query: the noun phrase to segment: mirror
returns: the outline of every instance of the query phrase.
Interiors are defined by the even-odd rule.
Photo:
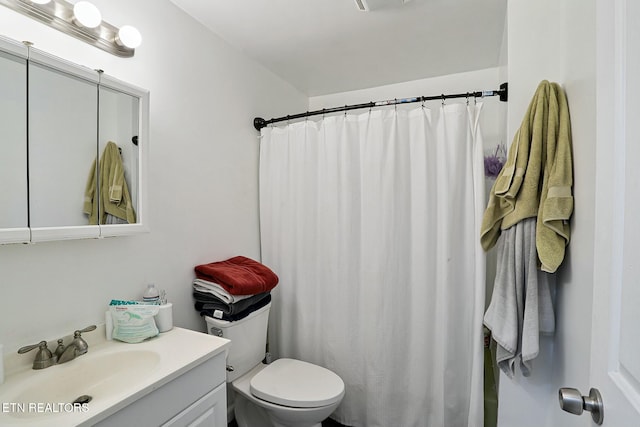
[[[129,224],[137,222],[138,170],[139,158],[138,145],[138,136],[139,122],[138,118],[139,106],[138,98],[126,93],[107,87],[101,84],[99,90],[99,103],[100,107],[99,150],[104,158],[113,149],[118,156],[122,167],[113,165],[108,171],[104,166],[101,170],[99,184],[102,192],[107,191],[111,196],[105,209],[105,213],[100,219],[99,224]]]
[[[3,229],[28,227],[27,187],[27,150],[26,146],[27,134],[26,62],[24,58],[0,51],[0,129],[2,129],[2,154],[0,158],[0,218],[0,228]]]
[[[99,185],[103,194],[110,194],[110,199],[105,202],[110,207],[103,209],[108,213],[99,219],[101,236],[115,236],[148,231],[145,219],[145,205],[146,183],[144,178],[146,169],[146,136],[148,128],[148,119],[149,93],[145,90],[123,82],[102,73],[99,85],[99,138],[98,149],[102,156],[117,146],[118,153],[117,158],[122,168],[120,173],[111,173],[107,174],[107,170],[102,170]]]
[[[31,227],[58,227],[84,225],[88,222],[82,210],[89,168],[96,155],[96,143],[98,124],[98,108],[97,83],[90,81],[35,63],[29,63],[29,95],[28,104],[29,126],[29,191],[30,223]]]
[[[0,181],[3,189],[0,193],[0,243],[27,242],[125,235],[148,231],[143,220],[143,181],[146,149],[148,92],[93,70],[70,63],[19,43],[0,38],[0,118],[3,154],[0,158]]]

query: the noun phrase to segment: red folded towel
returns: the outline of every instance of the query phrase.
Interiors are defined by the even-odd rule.
[[[251,295],[271,291],[278,283],[278,277],[274,272],[264,265],[247,257],[241,256],[237,256],[224,261],[215,262],[196,266],[195,271],[197,278],[216,283],[223,287],[229,294],[236,295]]]

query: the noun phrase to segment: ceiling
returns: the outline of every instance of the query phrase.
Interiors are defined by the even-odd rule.
[[[229,43],[309,96],[322,95],[497,66],[503,35],[507,0],[412,0],[405,3],[401,0],[368,0],[372,10],[367,12],[359,11],[354,0],[170,0]]]

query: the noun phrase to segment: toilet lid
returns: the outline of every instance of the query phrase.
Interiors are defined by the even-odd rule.
[[[252,378],[250,384],[250,391],[256,397],[275,404],[292,407],[307,408],[324,406],[332,404],[340,400],[344,393],[344,384],[341,378],[331,371],[322,367],[298,360],[285,358],[274,361]]]

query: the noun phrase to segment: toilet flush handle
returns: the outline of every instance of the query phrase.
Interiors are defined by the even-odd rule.
[[[234,371],[234,367],[230,365],[226,365],[226,369],[228,372],[232,372]]]

